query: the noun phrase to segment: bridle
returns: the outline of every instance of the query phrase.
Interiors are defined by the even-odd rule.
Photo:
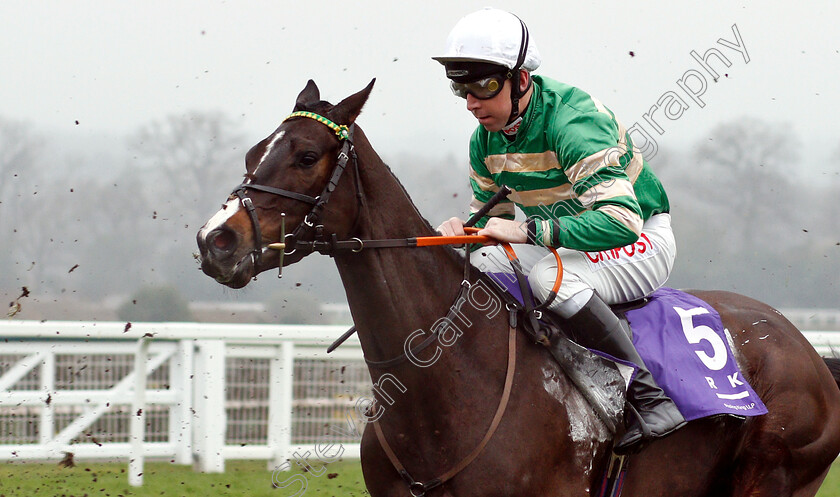
[[[252,225],[254,235],[254,247],[250,254],[254,267],[258,266],[263,254],[262,234],[255,206],[248,195],[248,190],[260,191],[300,201],[313,206],[301,222],[290,234],[285,234],[285,213],[282,214],[281,231],[282,243],[272,244],[271,248],[279,249],[281,253],[278,276],[282,276],[283,257],[301,251],[306,255],[314,251],[325,253],[328,249],[323,241],[323,227],[320,223],[323,212],[331,196],[351,159],[356,172],[356,196],[360,207],[354,225],[354,229],[358,222],[364,197],[358,172],[358,162],[353,139],[355,124],[349,126],[337,124],[321,115],[306,111],[298,111],[289,115],[284,121],[299,117],[314,119],[332,129],[343,144],[337,156],[335,167],[329,180],[319,195],[315,197],[288,190],[247,182],[238,185],[231,194],[237,196],[248,214]],[[352,239],[350,243],[357,243],[361,246],[361,240]]]
[[[332,256],[341,252],[360,252],[365,249],[379,248],[424,247],[439,245],[455,245],[469,243],[485,243],[489,241],[488,237],[474,235],[449,237],[435,236],[365,240],[355,237],[339,241],[335,233],[325,234],[321,220],[323,212],[342,175],[351,163],[355,171],[355,194],[357,201],[357,213],[350,233],[356,233],[365,203],[365,197],[358,166],[358,160],[353,139],[355,125],[340,125],[320,115],[300,110],[289,115],[284,121],[298,117],[313,119],[331,128],[342,143],[331,177],[320,194],[315,197],[288,190],[253,183],[249,180],[237,186],[230,195],[238,197],[249,217],[253,228],[254,247],[250,254],[253,263],[257,267],[263,255],[263,237],[255,207],[248,194],[248,190],[262,191],[313,205],[311,209],[300,224],[289,234],[285,234],[285,213],[281,215],[281,242],[268,244],[266,248],[281,251],[278,275],[282,277],[283,257],[299,252],[305,256],[313,252]],[[505,198],[511,191],[504,186],[465,226],[469,226],[482,217],[499,201]]]

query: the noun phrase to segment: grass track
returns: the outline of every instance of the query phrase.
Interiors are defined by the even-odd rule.
[[[272,476],[264,461],[229,461],[224,474],[205,474],[193,472],[190,467],[163,463],[146,463],[143,487],[130,487],[127,482],[127,463],[79,463],[75,468],[59,468],[56,464],[0,463],[0,497],[215,497],[287,497],[302,489],[300,485],[290,485],[284,488],[273,488]],[[319,477],[309,473],[294,472],[277,474],[278,483],[288,482],[292,475],[300,475],[307,479],[306,496],[318,497],[333,496],[368,496],[364,488],[360,467],[357,461],[331,463]],[[833,468],[816,497],[840,497],[840,461]],[[317,464],[314,471],[319,471]]]
[[[287,497],[302,489],[300,485],[290,485],[285,488],[273,488],[272,483],[272,473],[267,468],[266,461],[229,461],[226,465],[226,472],[221,474],[205,474],[193,472],[191,467],[163,463],[146,463],[142,487],[132,487],[127,484],[127,463],[79,463],[73,468],[60,468],[55,464],[6,463],[0,464],[0,497],[182,497]],[[365,490],[358,461],[330,463],[319,477],[299,472],[279,473],[277,479],[281,484],[294,474],[300,474],[307,478],[306,496],[361,496],[368,495]],[[322,467],[313,462],[314,470],[318,471]]]
[[[840,497],[840,462],[835,462],[825,481],[823,483],[816,497]]]

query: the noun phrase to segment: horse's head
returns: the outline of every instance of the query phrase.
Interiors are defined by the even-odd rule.
[[[335,105],[320,100],[318,87],[310,80],[298,97],[293,112],[273,133],[250,149],[246,156],[245,180],[228,198],[221,208],[199,231],[197,237],[203,272],[231,288],[241,288],[260,272],[277,267],[281,264],[288,265],[296,262],[312,251],[312,244],[307,251],[305,242],[314,240],[321,224],[325,233],[343,238],[349,236],[357,217],[359,208],[353,184],[358,180],[352,138],[353,125],[372,89],[375,79],[366,88]]]

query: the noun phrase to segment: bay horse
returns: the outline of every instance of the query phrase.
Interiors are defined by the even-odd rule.
[[[546,350],[521,332],[513,335],[514,349],[510,349],[509,318],[504,310],[494,314],[477,305],[460,306],[461,333],[450,333],[447,344],[442,334],[421,353],[405,344],[425,342],[421,335],[407,342],[413,332],[433,337],[430,330],[454,309],[453,303],[464,287],[463,257],[450,247],[408,248],[378,248],[366,246],[366,240],[389,240],[436,235],[392,172],[382,161],[355,122],[376,81],[335,105],[321,100],[317,86],[311,80],[297,98],[292,116],[247,152],[245,180],[197,235],[202,271],[228,287],[241,288],[260,272],[294,263],[315,250],[331,254],[339,271],[365,358],[372,362],[407,356],[407,350],[425,362],[391,360],[370,366],[378,421],[367,425],[361,440],[361,460],[365,483],[372,497],[415,495],[444,496],[581,496],[594,494],[611,452],[612,435]],[[733,337],[734,353],[743,373],[770,412],[763,416],[741,419],[729,416],[696,420],[669,437],[655,442],[631,459],[624,485],[625,496],[813,497],[840,450],[840,372],[833,373],[799,331],[775,309],[744,296],[720,291],[691,292],[715,307]],[[469,457],[468,464],[442,482],[440,476]],[[504,369],[512,350],[516,365],[512,375]],[[498,417],[501,396],[509,395],[506,411]],[[475,269],[468,275],[468,283],[479,284]],[[403,473],[395,469],[394,457],[402,463]]]

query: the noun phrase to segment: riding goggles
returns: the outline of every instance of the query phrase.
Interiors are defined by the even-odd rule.
[[[476,81],[467,83],[460,83],[453,81],[451,83],[452,92],[457,96],[466,99],[468,94],[478,99],[483,100],[489,99],[495,97],[503,88],[505,79],[501,74],[480,79]]]

